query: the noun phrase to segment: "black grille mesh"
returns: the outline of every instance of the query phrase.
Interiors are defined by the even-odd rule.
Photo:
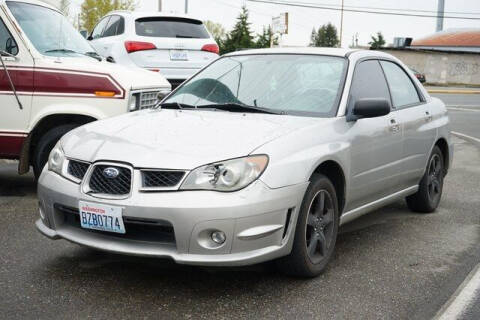
[[[88,163],[81,162],[73,160],[69,160],[68,166],[67,170],[70,175],[80,180],[82,180],[86,173],[89,167]]]
[[[94,169],[91,175],[89,183],[89,187],[93,193],[97,193],[113,195],[125,195],[130,193],[131,183],[131,170],[127,168],[118,166],[104,165],[97,165]],[[102,171],[107,168],[114,168],[119,171],[119,175],[114,178],[107,178]]]
[[[143,171],[143,187],[173,187],[177,185],[181,181],[185,174],[185,172],[181,171]]]

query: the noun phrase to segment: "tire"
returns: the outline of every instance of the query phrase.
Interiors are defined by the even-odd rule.
[[[444,159],[441,151],[437,145],[433,149],[428,161],[425,173],[420,182],[418,191],[405,199],[410,210],[420,213],[430,213],[435,211],[439,204],[443,189],[443,184],[445,173]]]
[[[329,179],[323,175],[319,174],[313,175],[302,202],[296,226],[293,245],[291,253],[287,256],[277,260],[277,265],[282,272],[292,276],[309,278],[317,276],[324,271],[333,254],[337,236],[339,223],[339,214],[338,203],[335,188]],[[323,200],[323,211],[321,208],[322,198]],[[311,243],[315,243],[315,249]]]
[[[43,169],[48,160],[49,155],[51,151],[56,144],[64,134],[79,126],[78,124],[65,124],[51,129],[44,134],[40,139],[34,149],[34,153],[32,156],[32,163],[35,179],[38,180]]]

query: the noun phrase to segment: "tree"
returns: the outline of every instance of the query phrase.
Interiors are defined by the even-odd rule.
[[[84,0],[81,6],[80,16],[82,29],[88,30],[90,32],[101,18],[109,12],[113,10],[134,10],[136,6],[135,0]]]
[[[223,41],[226,35],[225,29],[220,23],[216,23],[208,20],[204,22],[204,24],[208,31],[211,33],[215,40],[218,44]]]
[[[372,42],[371,40],[368,44],[370,45],[370,49],[378,49],[382,47],[386,44],[385,40],[381,32],[377,32],[377,37],[373,36],[371,36]]]
[[[278,41],[273,34],[271,26],[270,25],[267,27],[263,26],[263,30],[262,34],[257,34],[257,36],[255,42],[255,48],[268,48],[272,45],[270,44],[277,45]]]
[[[220,50],[222,54],[235,51],[240,49],[251,48],[255,47],[255,43],[252,34],[250,30],[250,24],[248,21],[248,10],[244,5],[240,14],[237,18],[237,21],[234,27],[226,36],[225,40],[220,44]]]
[[[340,43],[338,36],[336,27],[333,24],[329,23],[320,27],[316,33],[315,28],[312,30],[310,46],[319,47],[339,47]]]

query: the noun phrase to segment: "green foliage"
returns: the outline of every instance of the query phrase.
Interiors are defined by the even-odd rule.
[[[377,32],[377,36],[371,36],[372,42],[371,40],[368,44],[370,45],[370,49],[378,49],[383,47],[386,43],[386,42],[381,32]]]
[[[250,28],[250,24],[248,21],[248,10],[244,5],[241,12],[233,29],[226,36],[225,40],[219,43],[221,54],[227,53],[247,48],[255,48],[255,43]]]
[[[270,44],[277,45],[278,43],[277,38],[275,38],[272,32],[271,26],[270,25],[267,27],[263,26],[263,30],[262,34],[257,34],[256,40],[255,43],[255,48],[268,48],[272,45]]]
[[[135,0],[84,0],[81,6],[80,16],[82,29],[88,30],[90,33],[94,27],[99,20],[105,15],[111,11],[116,10],[134,10],[136,6]]]
[[[340,44],[336,27],[333,24],[329,23],[320,27],[316,32],[314,27],[311,34],[310,46],[315,47],[338,47]]]

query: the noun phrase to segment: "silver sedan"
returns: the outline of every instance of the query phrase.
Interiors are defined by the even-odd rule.
[[[452,159],[453,151],[446,108],[440,100],[431,97],[406,66],[394,57],[381,52],[338,49],[297,48],[244,51],[222,56],[165,98],[157,109],[138,112],[92,123],[74,130],[62,138],[54,149],[40,178],[38,190],[40,218],[35,225],[41,233],[52,239],[63,239],[97,249],[126,254],[170,258],[178,263],[202,265],[247,265],[275,259],[282,270],[296,276],[312,277],[322,272],[333,254],[339,226],[377,208],[404,198],[413,212],[434,212],[441,199],[443,181]]]

